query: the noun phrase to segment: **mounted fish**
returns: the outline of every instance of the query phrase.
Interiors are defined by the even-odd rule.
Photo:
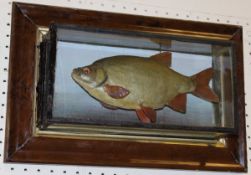
[[[93,64],[79,68],[74,69],[72,73],[72,78],[84,89],[92,96],[103,104],[105,107],[113,109],[120,108],[130,110],[135,110],[140,121],[144,123],[154,123],[156,120],[156,109],[160,109],[167,106],[179,112],[186,113],[187,92],[211,102],[218,102],[219,100],[218,96],[208,86],[209,82],[213,75],[213,69],[211,68],[205,70],[191,77],[184,76],[170,68],[171,62],[171,52],[164,52],[159,54],[151,56],[150,58],[122,55],[104,58],[96,61]]]

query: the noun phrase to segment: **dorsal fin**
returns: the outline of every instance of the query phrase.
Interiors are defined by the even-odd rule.
[[[150,57],[150,59],[151,59],[162,64],[164,64],[169,67],[171,66],[172,58],[172,53],[170,52],[164,52],[157,54]]]

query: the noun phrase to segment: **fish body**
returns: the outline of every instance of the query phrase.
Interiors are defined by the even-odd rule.
[[[180,74],[170,68],[171,60],[171,53],[166,52],[152,56],[149,58],[133,56],[122,55],[104,58],[97,61],[90,65],[74,69],[72,73],[72,78],[84,89],[92,96],[98,100],[107,107],[127,109],[132,110],[136,110],[138,116],[141,121],[145,123],[155,122],[156,118],[156,114],[155,110],[168,106],[180,112],[185,112],[186,104],[186,94],[195,92],[199,84],[196,80],[196,76],[188,77]],[[206,94],[202,92],[211,101],[217,102],[218,98],[208,87],[208,82],[212,75],[212,69],[208,69],[206,74],[211,74],[202,76],[206,76],[207,90]],[[198,96],[201,95],[197,93]]]

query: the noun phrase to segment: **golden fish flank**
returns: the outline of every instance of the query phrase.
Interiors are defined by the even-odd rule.
[[[177,111],[182,112],[186,112],[186,93],[191,93],[199,97],[209,101],[216,102],[220,101],[217,96],[209,87],[208,84],[213,74],[213,70],[211,68],[203,71],[191,77],[184,76],[175,71],[170,68],[171,62],[171,53],[165,52],[146,58],[134,56],[129,56],[123,55],[104,58],[99,60],[88,66],[74,69],[72,73],[72,78],[92,96],[101,102],[105,107],[114,108],[118,108],[135,110],[140,121],[145,123],[156,122],[156,114],[155,109],[159,109],[168,106]]]

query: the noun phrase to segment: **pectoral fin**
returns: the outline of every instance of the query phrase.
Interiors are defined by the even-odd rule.
[[[169,67],[171,66],[172,56],[171,52],[162,52],[162,53],[151,56],[150,59],[151,59],[162,64],[164,64]]]
[[[186,94],[180,94],[176,96],[168,105],[170,107],[174,110],[176,111],[185,113],[186,112],[186,108],[187,96]]]
[[[125,97],[130,93],[129,90],[126,89],[122,87],[113,85],[106,84],[104,87],[105,92],[110,96],[113,98],[118,99],[124,98]]]
[[[114,110],[119,109],[116,107],[111,105],[101,102],[102,106],[109,109]]]
[[[137,110],[136,111],[138,117],[141,122],[146,123],[152,123],[156,122],[156,111],[154,109],[147,107],[141,107],[141,109]]]

